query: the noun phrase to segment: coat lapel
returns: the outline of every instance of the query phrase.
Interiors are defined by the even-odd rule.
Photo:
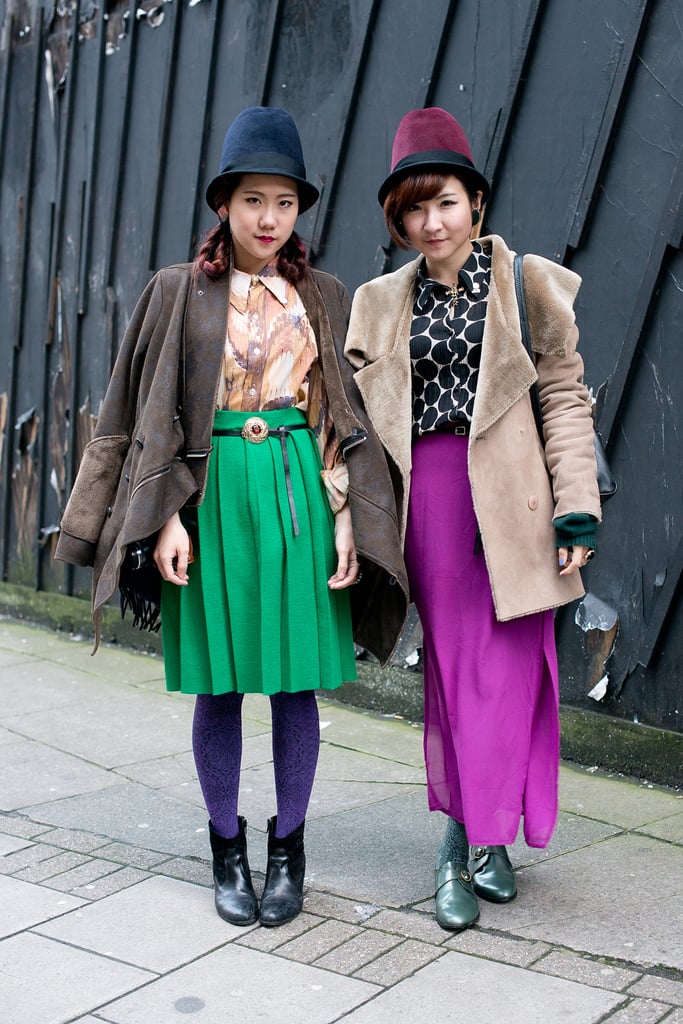
[[[473,439],[482,434],[496,422],[526,393],[537,378],[536,370],[521,341],[521,330],[514,286],[512,254],[501,238],[492,235],[492,262],[489,297],[482,346],[481,363],[473,412],[471,434]]]
[[[411,464],[411,396],[412,392],[409,347],[409,341],[417,260],[393,273],[369,282],[358,290],[354,299],[345,352],[349,361],[358,368],[354,375],[370,419],[384,447],[408,484]]]

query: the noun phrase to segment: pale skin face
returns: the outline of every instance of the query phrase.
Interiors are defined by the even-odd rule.
[[[241,178],[225,207],[232,236],[235,268],[249,274],[258,274],[276,255],[292,234],[298,214],[299,204],[297,185],[290,179],[284,176],[261,174],[245,174]]]
[[[298,215],[299,203],[297,186],[291,179],[283,176],[262,174],[245,174],[240,179],[228,202],[219,212],[219,216],[227,218],[232,236],[234,263],[237,270],[253,275],[259,274],[291,236]],[[185,587],[190,582],[187,568],[190,561],[190,538],[176,512],[160,530],[153,558],[164,580]],[[336,572],[328,579],[329,589],[343,589],[356,582],[359,570],[353,537],[350,509],[348,503],[335,515],[335,546],[338,560]]]
[[[447,285],[452,284],[472,251],[470,236],[472,229],[472,212],[481,207],[482,193],[478,192],[473,202],[461,181],[454,175],[449,175],[438,195],[431,199],[420,201],[403,213],[401,218],[405,235],[412,246],[425,256],[427,273],[433,279]]]

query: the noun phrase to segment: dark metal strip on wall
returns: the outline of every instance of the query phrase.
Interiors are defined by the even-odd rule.
[[[526,78],[526,72],[531,63],[535,50],[535,45],[540,31],[545,4],[548,0],[530,0],[521,41],[514,60],[507,100],[499,113],[484,162],[482,172],[491,184],[496,181],[514,122],[515,115]]]
[[[183,8],[181,4],[173,4],[172,11],[171,45],[166,70],[160,119],[161,133],[158,149],[158,160],[154,177],[155,185],[150,190],[149,196],[153,211],[147,266],[150,275],[158,268],[157,257],[157,246],[165,180],[168,170],[168,163],[167,159],[171,121],[174,115],[173,106],[174,101],[178,54]]]
[[[594,199],[610,140],[617,129],[617,125],[633,66],[646,25],[649,0],[639,0],[635,13],[632,33],[615,41],[613,62],[615,70],[608,96],[600,122],[599,130],[589,153],[586,153],[587,164],[581,178],[581,187],[572,203],[566,241],[563,251],[563,259],[567,254],[567,249],[579,247],[587,220],[589,210]]]
[[[210,100],[215,88],[218,61],[223,23],[224,4],[218,4],[212,8],[212,26],[210,50],[205,91],[202,98],[203,121],[201,139],[197,157],[197,164],[193,187],[194,202],[192,222],[186,260],[192,261],[198,239],[200,212],[204,206],[204,198],[201,186],[207,161],[208,144],[211,132],[211,105]]]
[[[9,389],[7,407],[5,458],[5,500],[3,504],[2,535],[2,579],[8,579],[14,520],[13,513],[17,498],[14,487],[15,453],[19,454],[18,431],[17,427],[19,366],[24,340],[24,313],[28,299],[27,294],[28,269],[30,257],[29,240],[29,221],[33,196],[32,184],[36,149],[36,131],[39,78],[41,63],[41,46],[33,43],[33,38],[41,39],[42,13],[37,11],[30,25],[32,56],[29,81],[32,87],[29,92],[30,102],[24,123],[28,126],[26,134],[28,142],[19,197],[19,208],[16,256],[18,275],[13,306],[8,308],[6,322],[10,323],[9,338],[10,363],[9,372]],[[12,38],[17,24],[12,18],[10,24]]]
[[[629,384],[634,371],[637,357],[644,335],[644,324],[657,298],[656,286],[668,247],[680,248],[683,186],[683,157],[679,157],[675,173],[668,193],[663,204],[662,212],[655,236],[655,244],[648,258],[620,352],[608,386],[599,424],[601,434],[606,445],[608,445],[617,426],[621,408],[627,396]]]

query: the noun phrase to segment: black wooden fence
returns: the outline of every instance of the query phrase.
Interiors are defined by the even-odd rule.
[[[406,259],[389,244],[375,189],[386,173],[394,130],[403,112],[418,106],[441,105],[459,117],[472,142],[476,162],[494,184],[485,224],[520,251],[535,251],[573,268],[584,278],[577,308],[588,382],[599,396],[598,424],[619,480],[619,493],[606,508],[598,556],[586,573],[590,599],[558,615],[563,701],[568,705],[681,731],[681,448],[683,294],[682,213],[683,72],[680,8],[669,0],[136,0],[0,0],[0,555],[4,580],[42,591],[88,596],[90,574],[52,563],[51,555],[61,510],[106,385],[122,328],[150,274],[161,265],[188,259],[213,217],[203,203],[204,186],[216,170],[225,127],[242,107],[258,103],[288,107],[301,129],[309,172],[323,198],[300,224],[317,265],[338,275],[352,288]]]

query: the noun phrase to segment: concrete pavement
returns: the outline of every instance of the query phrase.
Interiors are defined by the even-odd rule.
[[[571,764],[562,765],[560,822],[549,850],[529,850],[520,839],[511,853],[518,870],[519,897],[509,905],[482,904],[479,925],[456,936],[441,930],[433,920],[432,868],[444,821],[426,810],[420,727],[321,699],[322,744],[318,774],[306,828],[308,871],[304,914],[282,929],[238,928],[222,923],[213,910],[206,818],[190,751],[191,698],[165,694],[161,659],[109,646],[90,657],[91,643],[2,619],[0,639],[0,1019],[5,1024],[142,1024],[268,1022],[275,1024],[395,1024],[422,1019],[507,1024],[683,1024],[683,794]],[[246,699],[241,811],[249,821],[249,850],[258,890],[265,865],[265,820],[274,812],[268,702],[261,697]]]

